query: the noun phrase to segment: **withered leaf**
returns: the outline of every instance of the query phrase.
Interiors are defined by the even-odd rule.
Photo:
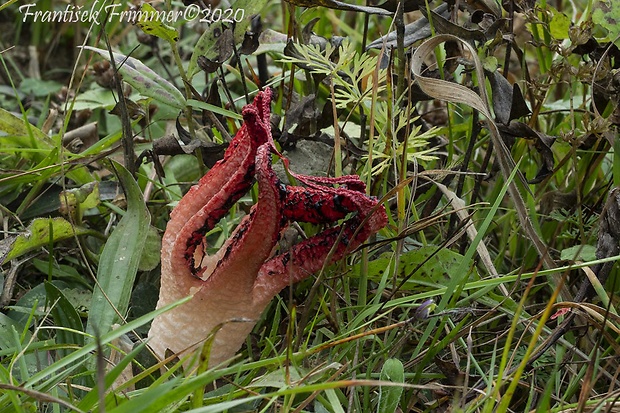
[[[370,14],[391,15],[392,13],[382,8],[350,4],[336,0],[285,0],[288,2],[296,6],[307,7],[323,7],[340,10],[348,11],[361,12]]]
[[[204,56],[199,56],[197,59],[197,63],[198,67],[206,73],[212,73],[216,72],[223,62],[213,61],[209,59]]]
[[[554,158],[551,148],[556,138],[542,133],[535,130],[523,122],[512,121],[507,125],[498,124],[498,128],[503,138],[509,140],[518,137],[535,140],[535,148],[541,157],[542,163],[536,176],[527,183],[532,184],[539,183],[553,173],[554,165]]]
[[[312,19],[303,27],[302,32],[302,39],[304,44],[309,44],[311,40],[311,38],[314,33],[313,34],[313,29],[316,24],[316,23],[321,19],[317,17],[313,19]]]
[[[218,144],[211,142],[206,142],[196,138],[192,140],[187,144],[181,145],[176,137],[172,135],[168,135],[153,141],[153,152],[157,155],[174,155],[189,154],[193,153],[196,149],[200,149],[203,160],[206,166],[211,167],[219,160],[223,158],[223,152],[229,144]]]
[[[607,200],[599,218],[599,232],[596,250],[596,259],[603,259],[617,255],[620,251],[620,188],[615,187],[609,191]],[[615,265],[615,262],[600,263],[590,267],[596,275],[600,283],[604,285],[612,269]],[[580,293],[583,292],[584,297],[589,296],[590,284],[586,282],[587,284],[581,288]]]
[[[486,34],[480,30],[474,30],[463,27],[451,22],[440,14],[432,10],[430,12],[430,19],[432,19],[435,29],[438,33],[454,35],[464,40],[474,40],[482,42],[486,41]],[[420,11],[428,21],[429,15],[425,7],[420,7]]]
[[[192,139],[192,137],[190,133],[185,129],[183,127],[180,122],[179,117],[177,117],[175,124],[179,138],[184,144],[189,144],[189,143]]]
[[[147,115],[142,106],[131,100],[125,97],[125,102],[128,112],[129,117],[134,120]],[[114,115],[121,116],[121,110],[122,106],[118,103],[108,112]]]
[[[522,93],[517,83],[513,85],[512,99],[512,103],[510,115],[510,120],[518,119],[531,113],[531,111],[527,105]]]
[[[443,360],[439,357],[435,355],[434,360],[435,364],[444,375],[449,384],[453,386],[461,386],[464,380],[465,375],[459,369],[453,362]]]
[[[218,107],[222,107],[223,106],[218,87],[218,83],[217,81],[213,81],[209,89],[208,95],[206,97],[205,102]]]
[[[207,73],[213,73],[227,60],[232,56],[234,45],[233,33],[232,29],[225,27],[223,31],[219,35],[215,44],[215,49],[218,53],[217,58],[212,60],[204,56],[199,56],[197,59],[197,64],[201,69]]]
[[[431,33],[429,22],[425,17],[422,17],[412,23],[405,25],[404,46],[407,47],[420,40],[430,37]],[[396,47],[397,39],[396,31],[393,31],[380,38],[375,40],[368,45],[366,49],[381,49],[385,41],[386,48]],[[449,17],[448,5],[447,3],[443,3],[432,11],[444,17]]]
[[[222,101],[220,95],[218,88],[218,83],[215,79],[211,84],[206,97],[204,100],[207,103],[216,107],[223,107]],[[212,125],[213,122],[209,118],[206,108],[202,110],[202,121],[204,125]],[[214,113],[213,114],[223,125],[226,121],[224,116],[220,114]]]
[[[596,257],[599,259],[610,257],[618,254],[620,239],[620,187],[615,187],[609,192],[607,201],[600,216],[599,235],[597,244]]]
[[[291,40],[289,40],[285,48],[284,49],[284,55],[287,56],[295,58],[301,60],[303,59],[303,56],[299,51],[296,46],[295,42]],[[303,67],[302,65],[302,68],[307,69],[311,68],[309,66]]]
[[[288,132],[296,125],[295,130],[295,134],[302,135],[310,135],[316,131],[317,123],[317,119],[320,114],[315,107],[315,95],[311,93],[311,95],[303,97],[300,101],[290,106],[286,113],[286,116],[284,130]]]
[[[511,6],[514,10],[514,12],[525,13],[531,11],[534,7],[536,3],[536,0],[503,0],[502,5],[505,10],[511,10]]]
[[[242,43],[239,49],[239,53],[243,55],[249,55],[253,53],[258,49],[259,45],[259,32],[246,32]]]
[[[486,71],[492,90],[492,102],[497,122],[507,125],[513,120],[531,113],[525,101],[518,85],[511,85],[505,77],[498,72],[492,72]]]
[[[502,11],[501,13],[501,8],[498,3],[494,0],[466,0],[467,5],[474,10],[480,10],[486,13],[492,14],[497,18],[501,17]]]
[[[63,146],[67,147],[71,151],[75,153],[81,152],[93,145],[99,140],[98,126],[97,122],[92,122],[72,130],[65,133],[62,139]]]
[[[404,12],[406,13],[418,10],[421,5],[424,5],[424,1],[416,0],[406,0],[402,3],[404,3]],[[387,0],[382,3],[376,6],[381,8],[391,12],[391,13],[395,13],[398,5],[402,1],[398,0]]]

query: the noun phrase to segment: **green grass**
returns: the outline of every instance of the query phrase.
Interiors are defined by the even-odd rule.
[[[22,20],[16,4],[0,5],[3,33],[0,37],[0,165],[1,264],[0,361],[0,412],[142,411],[243,412],[382,412],[601,411],[617,408],[619,334],[617,269],[587,303],[570,303],[590,268],[619,257],[596,256],[600,216],[611,188],[618,186],[618,54],[614,42],[613,8],[601,16],[597,3],[543,2],[515,16],[514,26],[474,44],[481,64],[518,85],[530,112],[517,118],[530,128],[506,141],[517,167],[507,172],[498,167],[490,130],[469,106],[450,97],[421,100],[412,75],[398,77],[400,64],[412,53],[381,59],[379,49],[363,50],[363,46],[396,29],[394,19],[319,7],[306,9],[279,2],[237,0],[232,6],[261,14],[263,28],[273,30],[260,47],[268,50],[264,64],[253,54],[233,58],[218,41],[218,26],[195,25],[182,21],[149,27],[160,39],[139,44],[139,28],[113,21],[104,26],[83,23],[55,24]],[[157,301],[160,239],[173,206],[218,157],[211,150],[160,156],[154,164],[152,150],[172,131],[185,130],[198,148],[225,141],[240,127],[240,109],[259,87],[257,78],[265,74],[277,97],[271,106],[290,140],[300,137],[329,138],[332,155],[326,175],[357,173],[388,210],[390,223],[364,248],[277,296],[265,311],[237,358],[225,367],[184,373],[181,361],[157,364],[143,342]],[[93,64],[109,57],[106,36],[116,58],[130,105],[113,115],[114,94],[99,85],[107,75],[93,73]],[[440,45],[437,77],[469,87],[482,83],[468,63]],[[219,248],[257,195],[254,188],[208,236],[210,248]],[[514,182],[524,200],[523,207],[554,265],[543,264],[523,223],[508,185]],[[561,309],[578,309],[576,324],[542,356],[531,363],[531,357],[564,318]],[[496,124],[513,100],[485,81]],[[97,123],[94,141],[82,136],[73,152],[62,138],[91,121]],[[432,29],[464,35],[472,10],[461,10],[453,27],[434,19]],[[200,71],[199,55],[213,60],[225,54],[226,62],[210,74]],[[28,46],[38,46],[38,70],[32,69]],[[600,47],[584,52],[574,47],[595,38]],[[230,36],[240,44],[247,19]],[[311,110],[301,111],[298,102],[313,95]],[[297,44],[285,49],[287,32],[295,36]],[[155,6],[183,10],[180,1]],[[67,4],[51,0],[48,5],[61,11]],[[299,44],[313,31],[317,36],[308,45]],[[419,18],[419,12],[407,13],[405,23]],[[507,60],[508,37],[516,41]]]

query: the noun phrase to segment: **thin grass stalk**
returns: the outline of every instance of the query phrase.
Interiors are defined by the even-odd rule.
[[[340,135],[340,129],[338,119],[338,114],[336,106],[335,89],[333,78],[334,77],[330,77],[330,90],[332,106],[333,115],[334,135],[334,158],[335,176],[338,177],[342,176],[343,172],[342,167],[342,153]]]
[[[519,383],[519,381],[529,361],[529,359],[537,346],[537,341],[541,334],[546,322],[550,316],[554,305],[561,290],[561,285],[558,285],[554,290],[552,295],[549,300],[538,323],[537,327],[531,339],[522,361],[520,363],[512,376],[511,382],[508,388],[505,392],[502,397],[497,411],[502,412],[508,411],[510,402]],[[495,390],[499,391],[499,387]]]
[[[518,325],[521,321],[521,315],[523,312],[531,289],[536,278],[536,271],[530,278],[530,280],[524,292],[513,316],[513,319],[505,342],[504,347],[500,361],[498,375],[497,384],[489,401],[484,407],[483,413],[490,413],[493,409],[496,400],[500,400],[500,387],[503,383],[504,373],[511,358],[510,353],[512,349],[511,347]]]

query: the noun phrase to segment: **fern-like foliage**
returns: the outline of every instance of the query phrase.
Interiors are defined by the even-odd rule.
[[[389,116],[388,105],[386,101],[382,100],[375,103],[374,119],[379,139],[373,149],[373,157],[375,161],[372,170],[373,175],[378,174],[388,168],[395,158],[402,158],[403,151],[406,151],[406,157],[408,162],[419,161],[429,161],[436,158],[432,153],[437,149],[434,147],[429,147],[429,140],[438,134],[438,128],[432,128],[420,134],[420,127],[413,124],[416,119],[410,118],[408,113],[404,111],[399,111],[393,116]],[[388,128],[391,128],[391,136],[397,136],[409,126],[408,139],[401,141],[388,138]],[[391,146],[391,148],[386,148],[386,146]]]
[[[413,125],[414,120],[409,116],[410,110],[400,110],[393,116],[389,115],[387,96],[386,70],[379,67],[379,57],[358,52],[352,42],[344,40],[338,48],[329,43],[324,48],[318,45],[294,44],[294,55],[284,56],[280,61],[295,64],[306,69],[311,73],[325,76],[333,90],[333,97],[337,108],[347,108],[352,109],[361,105],[368,114],[373,107],[374,129],[379,138],[372,148],[374,163],[372,174],[377,174],[389,167],[394,160],[402,157],[402,152],[407,151],[407,160],[427,161],[435,158],[431,154],[436,148],[429,148],[428,140],[438,134],[437,130],[433,129],[420,134],[420,128]],[[407,143],[393,140],[388,136],[396,136],[407,127],[409,128]]]
[[[355,49],[355,45],[348,40],[344,40],[340,46],[336,47],[329,43],[323,49],[318,45],[295,44],[296,56],[284,56],[280,61],[296,64],[309,69],[310,73],[326,75],[333,84],[335,92],[334,99],[338,108],[343,108],[371,102],[373,87],[377,88],[376,93],[382,93],[385,89],[386,69],[377,69],[378,57],[364,53],[360,53]],[[378,70],[375,83],[373,80],[374,71]]]

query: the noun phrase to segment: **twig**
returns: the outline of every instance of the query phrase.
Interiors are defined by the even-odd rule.
[[[21,260],[12,260],[10,269],[7,274],[5,279],[4,286],[2,292],[0,296],[0,307],[6,307],[10,302],[13,294],[13,290],[16,283],[18,271],[22,264],[30,260],[34,255],[30,255],[25,258]]]

